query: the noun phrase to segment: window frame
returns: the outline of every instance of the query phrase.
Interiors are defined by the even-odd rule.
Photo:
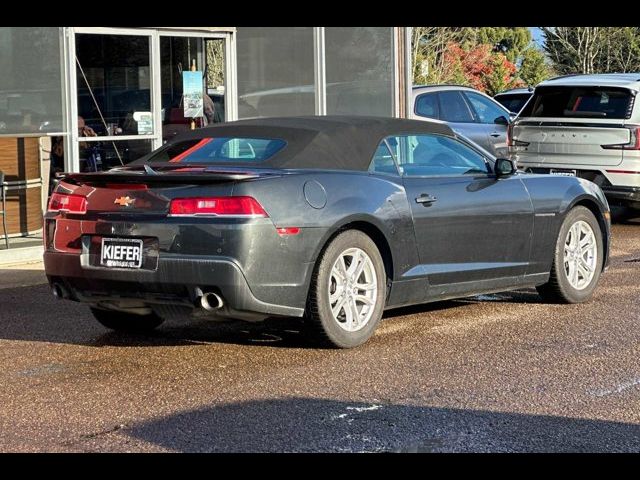
[[[471,144],[462,137],[456,134],[452,135],[448,135],[437,133],[419,133],[411,132],[409,133],[400,133],[384,136],[378,143],[376,149],[384,142],[392,157],[396,168],[396,173],[377,172],[372,170],[373,163],[375,159],[375,151],[371,160],[367,171],[369,175],[379,175],[389,177],[394,177],[402,179],[407,178],[476,178],[480,177],[485,178],[495,178],[495,173],[494,168],[495,162],[495,158],[489,157],[484,153]],[[402,170],[398,159],[388,143],[388,138],[396,138],[409,137],[412,136],[434,136],[447,138],[460,143],[478,155],[484,160],[487,171],[486,173],[464,174],[428,175],[406,175]],[[401,150],[407,147],[401,146]]]
[[[475,107],[471,101],[470,96],[474,95],[483,99],[491,103],[493,102],[489,98],[485,98],[484,95],[474,91],[461,91],[464,97],[472,111],[473,115],[476,120],[476,123],[483,125],[496,125],[495,121],[485,123],[481,121],[480,115]],[[503,106],[496,101],[493,105],[496,108],[503,111],[503,115],[508,121],[510,117],[511,112],[506,109],[507,108]]]
[[[396,156],[388,142],[388,138],[395,136],[396,135],[391,135],[393,136],[388,136],[379,141],[375,151],[371,160],[367,171],[369,175],[379,175],[387,177],[402,178],[400,171],[399,164]],[[395,173],[387,172],[382,172],[376,171],[372,169],[376,156],[377,151],[383,143],[387,149],[390,154],[394,164],[395,168]]]
[[[414,114],[419,117],[429,119],[440,120],[440,112],[441,108],[439,98],[438,91],[434,92],[425,92],[417,96],[414,105]],[[430,117],[422,115],[418,112],[418,105],[421,98],[429,95],[433,95],[435,97],[435,101],[437,110],[437,117]]]
[[[466,97],[463,90],[459,89],[452,89],[448,90],[442,90],[437,92],[438,96],[439,120],[449,123],[470,124],[479,123],[475,111]],[[461,98],[463,103],[468,109],[472,119],[471,121],[458,121],[448,120],[442,117],[442,113],[443,109],[442,104],[441,94],[448,92],[457,93]]]

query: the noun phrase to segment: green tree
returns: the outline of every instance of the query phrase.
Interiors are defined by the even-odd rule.
[[[535,47],[530,47],[523,51],[522,55],[522,59],[518,73],[519,78],[528,86],[534,87],[540,82],[549,78],[552,74],[550,67],[546,63],[544,53]]]
[[[500,53],[493,53],[489,59],[488,64],[488,73],[483,80],[484,86],[484,90],[487,94],[492,96],[502,91],[518,86],[520,84],[515,76],[516,68],[514,64],[508,60],[504,54]]]
[[[423,84],[442,83],[449,80],[447,79],[449,69],[445,59],[448,46],[451,42],[458,42],[462,36],[462,28],[456,27],[412,27],[412,57],[413,79],[414,84]]]

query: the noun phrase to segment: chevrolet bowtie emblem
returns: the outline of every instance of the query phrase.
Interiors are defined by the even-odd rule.
[[[131,206],[135,201],[135,199],[128,196],[124,197],[120,197],[114,200],[114,204],[121,205],[119,206],[126,207]]]

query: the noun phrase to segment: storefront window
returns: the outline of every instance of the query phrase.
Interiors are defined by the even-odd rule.
[[[61,48],[60,27],[0,27],[0,135],[64,132]]]
[[[393,27],[325,27],[326,80],[327,84],[327,114],[342,114],[388,116],[393,116]]]
[[[79,131],[80,136],[154,135],[154,131],[151,101],[150,40],[148,36],[77,34],[76,39],[78,116],[82,118],[88,128]]]
[[[91,142],[88,148],[95,149],[94,152],[98,154],[101,165],[98,165],[98,170],[105,170],[127,164],[149,153],[153,150],[153,145],[152,140],[142,140],[112,141],[106,140],[102,142]],[[84,170],[89,171],[91,166],[86,164]],[[86,153],[92,154],[91,151]],[[84,157],[90,159],[90,157]]]
[[[274,28],[256,27],[239,27],[237,33],[238,117],[242,118],[280,116],[313,115],[315,110],[313,27]]]

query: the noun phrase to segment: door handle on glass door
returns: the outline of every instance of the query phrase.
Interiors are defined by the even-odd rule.
[[[424,205],[427,206],[437,201],[437,197],[429,195],[430,194],[422,194],[416,198],[415,201]]]

